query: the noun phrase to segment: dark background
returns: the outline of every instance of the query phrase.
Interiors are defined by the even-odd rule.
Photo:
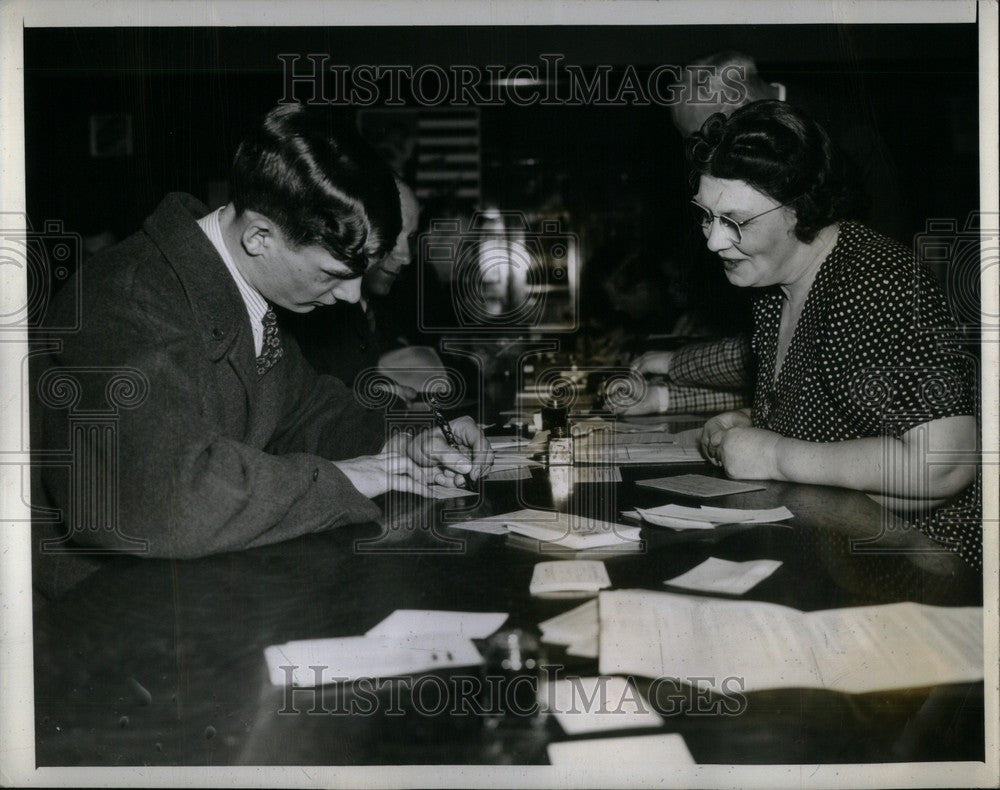
[[[959,228],[978,203],[978,90],[976,26],[971,24],[936,25],[780,26],[337,28],[145,28],[25,29],[25,114],[27,206],[34,228],[53,218],[86,237],[107,230],[120,239],[137,229],[166,191],[183,190],[207,200],[210,182],[225,179],[231,153],[244,125],[283,97],[282,53],[328,53],[331,64],[436,64],[541,64],[540,53],[560,53],[564,64],[633,66],[640,72],[660,64],[682,64],[712,52],[735,48],[755,56],[761,75],[827,108],[835,124],[862,124],[898,182],[899,240],[909,244],[930,218],[956,218]],[[558,191],[581,238],[622,238],[682,247],[688,196],[681,143],[666,107],[521,107],[511,105],[482,108],[482,197],[507,209],[532,211]],[[134,146],[131,156],[91,158],[88,147],[90,114],[119,112],[132,115]]]

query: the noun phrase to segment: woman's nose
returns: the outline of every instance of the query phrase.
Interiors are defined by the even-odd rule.
[[[723,227],[721,222],[713,217],[706,239],[708,249],[713,252],[719,252],[732,246],[732,241],[728,234]]]

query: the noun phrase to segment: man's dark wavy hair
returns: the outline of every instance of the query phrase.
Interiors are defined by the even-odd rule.
[[[311,108],[298,104],[277,105],[243,138],[234,157],[231,175],[233,204],[238,215],[247,210],[258,211],[276,224],[293,246],[319,245],[359,275],[369,263],[384,256],[393,246],[401,228],[400,202],[392,171],[361,137],[349,119],[330,108]]]
[[[697,191],[701,175],[709,175],[717,178],[742,181],[781,204],[787,204],[796,214],[795,236],[805,243],[811,242],[822,228],[838,221],[854,218],[858,210],[858,197],[846,182],[842,161],[824,129],[799,109],[784,101],[766,100],[750,103],[727,116],[721,113],[710,116],[700,130],[686,140],[692,190]]]

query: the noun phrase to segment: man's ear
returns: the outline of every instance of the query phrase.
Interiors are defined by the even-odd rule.
[[[244,222],[240,238],[241,245],[248,256],[260,256],[266,254],[270,245],[274,240],[275,226],[266,216],[254,211],[246,211],[243,215]]]

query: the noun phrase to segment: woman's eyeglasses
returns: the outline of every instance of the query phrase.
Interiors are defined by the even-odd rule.
[[[714,220],[718,220],[720,225],[732,243],[737,245],[743,242],[743,227],[754,220],[779,209],[785,207],[790,204],[781,204],[742,221],[738,221],[724,214],[718,215],[696,201],[692,200],[691,204],[696,222],[700,225],[706,236],[710,235],[710,229]]]

